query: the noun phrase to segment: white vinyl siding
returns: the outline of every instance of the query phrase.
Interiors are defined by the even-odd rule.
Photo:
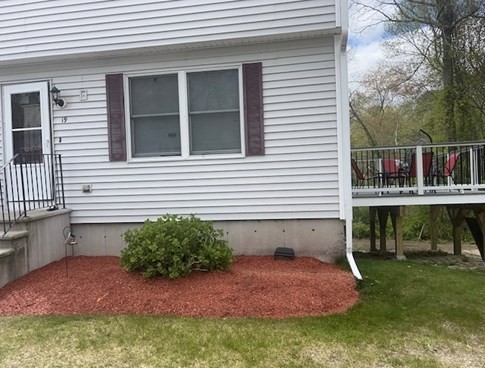
[[[304,40],[169,53],[155,56],[143,56],[107,59],[94,62],[73,62],[39,66],[37,71],[22,66],[6,69],[0,80],[9,83],[31,80],[51,80],[61,91],[61,97],[67,99],[68,107],[64,109],[53,108],[53,138],[55,153],[62,153],[67,204],[72,210],[72,223],[89,223],[139,222],[168,213],[185,214],[194,213],[206,219],[220,220],[269,219],[300,219],[339,218],[339,192],[334,49],[333,37]],[[266,154],[262,156],[235,157],[165,157],[125,162],[109,162],[106,106],[105,73],[118,73],[169,72],[179,69],[201,69],[217,65],[228,66],[259,61],[263,62],[263,82],[265,137]],[[80,192],[82,184],[92,184],[93,192],[88,194]],[[80,90],[87,90],[88,101],[80,101]]]
[[[248,38],[282,39],[287,35],[298,37],[305,33],[322,34],[331,34],[336,28],[336,0],[176,0],[89,0],[80,2],[76,0],[38,1],[32,0],[18,1],[0,1],[0,62],[38,58],[49,58],[73,56],[85,53],[112,53],[120,50],[137,49],[147,49],[159,47],[192,47],[196,44],[207,43],[229,44]]]

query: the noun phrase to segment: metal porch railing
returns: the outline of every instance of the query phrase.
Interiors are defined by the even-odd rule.
[[[22,217],[26,216],[28,212],[36,209],[65,207],[64,186],[61,155],[57,154],[24,153],[17,154],[2,167],[0,174],[0,199],[2,214],[4,236]]]
[[[352,189],[354,196],[361,193],[379,195],[388,194],[392,195],[409,194],[421,195],[452,191],[464,193],[485,190],[485,142],[462,142],[464,143],[433,144],[410,146],[377,147],[367,148],[356,148],[351,150],[352,178]]]

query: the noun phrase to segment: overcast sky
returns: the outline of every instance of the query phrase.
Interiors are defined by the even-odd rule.
[[[384,25],[379,21],[383,19],[377,13],[365,12],[360,11],[357,7],[351,5],[349,13],[349,42],[348,40],[349,51],[348,55],[349,59],[349,74],[350,88],[355,90],[355,81],[360,79],[367,71],[377,66],[379,60],[384,57],[384,53],[382,45],[386,35]],[[373,0],[364,0],[368,3],[373,3]]]

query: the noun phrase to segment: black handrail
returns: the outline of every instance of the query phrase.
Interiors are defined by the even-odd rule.
[[[1,168],[0,177],[0,203],[2,212],[3,228],[3,236],[18,222],[20,218],[26,216],[28,211],[46,208],[65,208],[64,186],[61,155],[57,154],[23,153],[18,153]]]

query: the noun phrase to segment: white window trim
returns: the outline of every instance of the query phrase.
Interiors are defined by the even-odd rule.
[[[181,158],[188,158],[190,155],[190,135],[189,128],[188,105],[188,98],[187,93],[188,93],[186,72],[178,72],[178,76],[179,104],[179,112],[180,128],[181,150]]]
[[[124,73],[125,116],[126,145],[127,155],[127,162],[151,162],[168,161],[220,159],[227,159],[242,158],[246,157],[245,117],[244,110],[243,81],[242,68],[242,64],[220,65],[204,67],[178,69],[152,70],[144,72]],[[239,95],[241,152],[237,153],[227,153],[219,154],[215,153],[195,155],[190,153],[190,137],[187,82],[187,73],[198,72],[224,70],[229,70],[232,69],[238,69]],[[180,137],[181,141],[181,155],[165,156],[133,157],[132,148],[132,137],[131,120],[129,79],[131,78],[155,75],[167,75],[169,74],[177,74],[178,78],[179,101]]]

